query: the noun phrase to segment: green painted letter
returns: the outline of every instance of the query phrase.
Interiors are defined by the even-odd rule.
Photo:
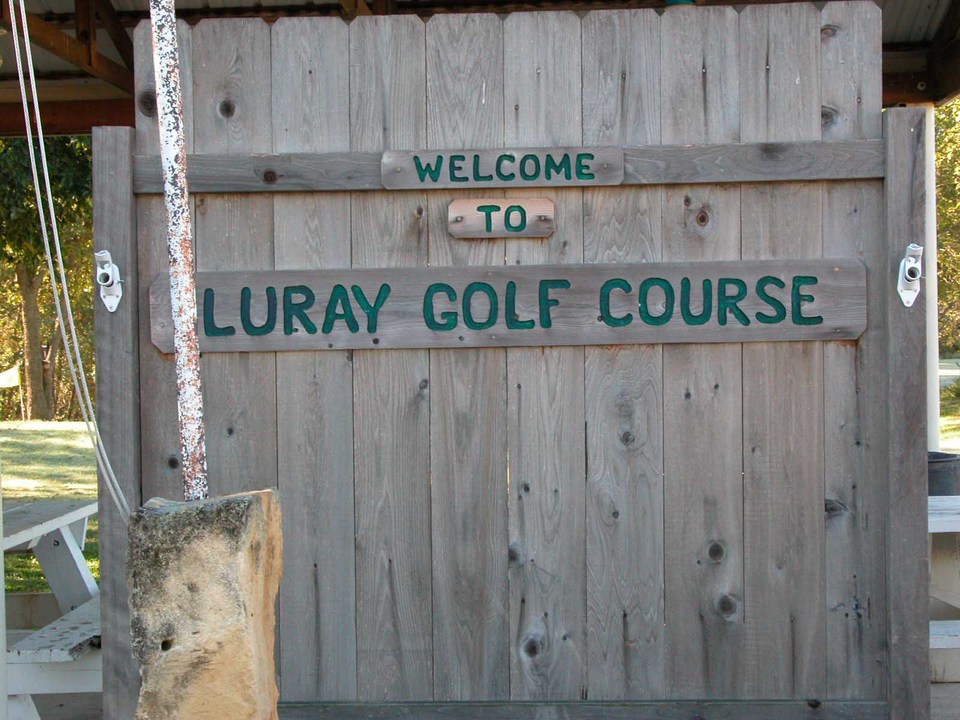
[[[501,211],[501,206],[497,205],[483,205],[477,207],[477,210],[485,215],[485,230],[488,232],[492,232],[492,213]]]
[[[747,296],[747,286],[743,280],[734,278],[719,278],[718,283],[718,324],[724,327],[727,323],[727,316],[730,312],[742,325],[746,326],[750,324],[750,320],[737,304]],[[728,287],[736,288],[735,294],[730,295],[726,292]]]
[[[480,172],[480,157],[478,153],[473,156],[473,180],[476,182],[485,182],[493,180],[493,175],[482,175]]]
[[[429,329],[436,331],[446,331],[454,329],[457,324],[457,313],[452,311],[446,311],[441,313],[442,323],[436,320],[433,304],[433,299],[434,295],[441,293],[445,294],[450,301],[456,300],[456,293],[450,285],[443,283],[434,283],[429,285],[424,295],[423,306],[423,315],[425,323]]]
[[[504,162],[508,161],[512,163],[516,160],[515,156],[512,154],[503,154],[498,157],[496,162],[495,171],[497,176],[501,181],[508,182],[514,180],[516,176],[514,172],[506,173],[502,173],[502,166]]]
[[[763,276],[758,281],[756,287],[756,291],[759,298],[774,310],[773,314],[759,312],[755,314],[756,319],[763,324],[776,324],[782,322],[786,316],[786,310],[784,304],[778,299],[770,295],[766,289],[768,286],[773,285],[781,289],[785,288],[785,283],[778,278],[771,276]]]
[[[492,286],[483,282],[472,282],[465,287],[462,303],[462,312],[465,325],[469,328],[475,330],[485,330],[496,324],[498,313],[498,301],[496,293]],[[474,318],[472,306],[472,298],[478,291],[487,296],[489,304],[488,316],[486,320],[478,323]]]
[[[359,332],[359,325],[355,317],[346,287],[338,283],[333,288],[325,310],[324,321],[321,329],[323,334],[329,334],[333,329],[334,325],[337,320],[345,321],[350,332],[355,333]],[[338,313],[337,307],[341,309]]]
[[[690,302],[691,284],[690,279],[684,276],[681,280],[681,298],[680,303],[682,319],[686,325],[694,326],[706,324],[709,320],[712,312],[712,282],[709,278],[702,281],[703,299],[700,314],[695,314],[691,312]]]
[[[379,312],[382,308],[391,291],[391,285],[383,283],[380,288],[373,304],[371,305],[368,300],[361,287],[353,285],[351,289],[356,300],[367,317],[367,332],[374,333],[377,329]]]
[[[460,164],[466,159],[464,155],[460,154],[454,154],[449,157],[449,165],[448,165],[450,181],[453,182],[468,182],[469,178],[465,176],[458,175],[463,169]]]
[[[316,326],[305,312],[314,305],[315,297],[313,292],[308,286],[302,285],[284,287],[283,295],[283,311],[284,335],[294,334],[293,319],[297,317],[308,334],[315,334],[317,330]],[[295,294],[300,296],[304,299],[296,303],[294,299]]]
[[[596,157],[591,153],[578,153],[576,161],[576,177],[580,180],[591,180],[595,179],[595,174],[591,172],[589,167],[586,163]]]
[[[269,334],[275,329],[276,321],[277,299],[275,287],[269,286],[266,288],[267,306],[267,317],[261,326],[254,325],[251,319],[251,291],[249,287],[243,287],[241,291],[241,322],[245,333],[250,336],[260,336]]]
[[[815,316],[804,316],[802,313],[802,307],[805,302],[813,302],[815,299],[813,295],[801,293],[801,287],[808,285],[817,285],[818,279],[813,276],[794,276],[792,282],[792,320],[794,325],[817,325],[823,323],[823,317],[819,315]]]
[[[540,158],[532,154],[527,154],[522,157],[519,165],[519,169],[522,179],[529,181],[534,180],[540,175],[541,166],[540,165]],[[525,169],[528,162],[532,162],[534,169],[531,173]]]
[[[632,292],[632,287],[629,282],[624,279],[616,278],[605,281],[601,288],[599,302],[602,321],[610,327],[620,327],[625,326],[631,323],[633,319],[632,313],[627,313],[623,316],[617,317],[612,316],[610,312],[610,295],[613,289],[618,289],[626,293]]]
[[[644,280],[639,287],[639,294],[638,307],[641,320],[648,325],[661,326],[672,320],[675,303],[675,294],[671,284],[665,278],[651,277]],[[661,288],[664,293],[664,310],[660,315],[654,316],[649,312],[648,297],[650,289],[656,286]]]
[[[439,181],[441,171],[443,162],[443,158],[440,154],[436,156],[436,161],[434,165],[427,163],[422,163],[420,157],[415,155],[414,160],[415,165],[418,176],[421,183],[425,181],[428,175],[433,182]]]
[[[700,315],[694,315],[690,310],[690,278],[684,278],[680,280],[680,316],[687,325],[706,325],[710,320],[710,315],[713,311],[713,281],[708,278],[704,278],[703,283],[703,305],[700,306]]]
[[[551,308],[559,305],[559,301],[555,299],[550,298],[549,293],[551,289],[565,289],[571,286],[570,281],[563,279],[546,279],[539,282],[539,310],[540,326],[544,328],[552,328]]]
[[[562,173],[566,180],[571,180],[571,160],[569,154],[564,153],[559,163],[556,162],[552,154],[547,153],[545,161],[545,179],[550,180],[552,174],[558,174]]]
[[[236,333],[235,326],[230,326],[218,327],[215,322],[214,314],[215,294],[213,288],[207,288],[204,292],[203,312],[204,324],[204,332],[207,337],[227,336],[231,336]]]
[[[506,286],[505,309],[505,318],[507,329],[531,329],[535,327],[534,319],[520,320],[516,308],[516,283],[509,280]]]
[[[526,221],[526,213],[524,207],[517,205],[507,206],[504,217],[505,228],[511,232],[520,232],[524,230],[527,224]],[[519,215],[519,221],[515,224],[511,222],[511,214]]]

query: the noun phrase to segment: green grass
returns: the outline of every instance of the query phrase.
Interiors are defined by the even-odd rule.
[[[940,426],[940,436],[942,442],[960,442],[960,398],[951,392],[951,388],[947,388],[941,393]]]
[[[0,482],[5,507],[45,499],[97,499],[96,463],[94,452],[82,423],[33,421],[29,422],[0,422]],[[6,592],[42,592],[50,590],[39,566],[31,553],[5,554]],[[99,578],[99,555],[96,517],[89,524],[84,555],[95,577]]]

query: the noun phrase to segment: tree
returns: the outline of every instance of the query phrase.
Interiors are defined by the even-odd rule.
[[[49,292],[43,243],[37,214],[36,201],[26,141],[22,139],[0,139],[0,177],[4,178],[0,190],[0,257],[12,270],[19,296],[27,417],[33,419],[53,419],[56,407],[55,383],[60,345],[58,324],[49,322],[49,314],[41,311],[41,290]],[[64,265],[78,259],[78,237],[89,236],[91,205],[91,155],[89,143],[85,138],[56,137],[47,140],[46,147],[54,204],[64,252]]]

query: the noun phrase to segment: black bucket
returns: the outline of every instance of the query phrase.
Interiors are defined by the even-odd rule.
[[[960,455],[949,453],[933,451],[928,451],[928,473],[929,495],[933,496],[956,495],[960,494]]]

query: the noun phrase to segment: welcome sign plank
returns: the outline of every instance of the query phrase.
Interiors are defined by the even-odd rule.
[[[777,261],[516,266],[197,273],[200,349],[207,352],[280,351],[339,349],[427,348],[739,342],[856,339],[866,328],[866,269],[859,260],[781,260]],[[173,337],[168,280],[160,275],[150,290],[152,340],[163,352],[173,352]]]

